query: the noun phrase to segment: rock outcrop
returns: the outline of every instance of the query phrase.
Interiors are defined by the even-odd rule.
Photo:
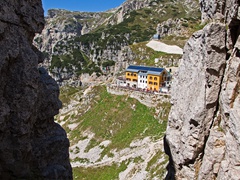
[[[240,86],[239,76],[240,72],[240,57],[239,50],[240,36],[239,38],[240,30],[239,1],[225,1],[217,0],[209,1],[201,0],[202,21],[208,24],[201,30],[193,34],[193,35],[184,47],[184,54],[172,88],[172,107],[169,118],[165,141],[166,152],[170,157],[167,179],[240,179],[239,166],[240,158],[239,154],[240,146],[240,135],[239,131],[240,125],[240,98],[239,94]]]
[[[46,23],[44,28],[41,34],[37,34],[34,40],[35,45],[43,52],[50,53],[50,54],[54,53],[54,49],[56,45],[59,41],[63,41],[78,36],[86,34],[98,27],[99,25],[103,24],[106,19],[106,16],[109,16],[110,12],[101,12],[97,13],[87,12],[75,12],[59,9],[52,9],[48,10],[48,15],[49,16],[45,17]]]
[[[61,103],[58,98],[59,93],[59,89],[56,83],[47,73],[43,68],[38,69],[38,63],[42,62],[43,58],[41,54],[32,44],[35,33],[40,33],[44,25],[44,20],[41,0],[34,0],[30,1],[26,0],[19,1],[7,0],[0,1],[0,55],[0,102],[1,106],[0,115],[0,136],[1,140],[0,145],[0,179],[72,179],[72,172],[69,160],[68,150],[69,144],[65,131],[55,122],[53,117],[58,113]]]
[[[159,34],[161,38],[167,36],[176,36],[176,37],[180,36],[184,37],[185,36],[190,37],[188,36],[189,32],[188,22],[187,20],[182,18],[180,19],[173,19],[171,18],[159,24],[158,25],[156,29],[158,36]]]

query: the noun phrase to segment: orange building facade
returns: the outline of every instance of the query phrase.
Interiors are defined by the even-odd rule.
[[[136,81],[137,83],[138,78],[138,74],[136,73],[130,72],[126,72],[126,80],[132,81]]]
[[[148,82],[147,84],[148,90],[155,91],[159,91],[160,89],[163,85],[167,78],[167,74],[168,74],[166,70],[165,70],[160,74],[159,75],[153,74],[148,74],[147,79],[148,79],[147,82]]]
[[[144,86],[145,88],[143,89],[146,89],[150,91],[159,91],[162,86],[163,86],[165,81],[166,81],[168,74],[167,70],[163,68],[150,67],[146,66],[140,66],[130,65],[126,70],[125,76],[126,74],[126,80],[127,86],[137,88],[141,88],[142,90]],[[143,77],[147,78],[145,79],[143,79]],[[143,76],[143,74],[146,75],[146,76]]]

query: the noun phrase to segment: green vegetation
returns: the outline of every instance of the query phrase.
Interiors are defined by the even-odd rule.
[[[164,177],[164,173],[166,172],[164,168],[163,167],[166,163],[167,165],[168,160],[168,156],[166,156],[163,152],[159,151],[158,151],[156,155],[150,160],[147,167],[147,171],[150,172],[151,176],[150,179],[151,179],[157,175],[159,178]],[[159,160],[160,162],[160,163],[158,162]],[[161,160],[163,161],[160,161]]]
[[[58,73],[62,73],[67,72],[72,74],[79,75],[83,73],[87,73],[91,75],[91,74],[95,72],[98,76],[103,73],[101,71],[101,70],[94,62],[90,61],[89,60],[86,55],[81,52],[80,50],[72,48],[69,54],[57,55],[52,55],[52,58],[51,65],[49,68],[50,72],[54,74],[57,72]],[[54,48],[59,48],[58,46]],[[57,68],[57,70],[56,69],[54,68]]]
[[[81,92],[82,88],[83,87],[75,87],[69,86],[65,86],[61,88],[60,91],[60,97],[59,97],[63,104],[63,106],[67,106],[77,93]]]
[[[170,18],[186,18],[181,26],[189,29],[189,34],[202,27],[198,20],[187,16],[183,6],[177,2],[171,2],[164,0],[156,0],[149,3],[153,6],[161,2],[165,11],[156,11],[150,8],[145,8],[125,14],[124,21],[116,25],[101,25],[90,33],[71,39],[66,39],[55,46],[50,69],[51,73],[61,73],[66,71],[78,75],[85,73],[91,74],[95,72],[99,75],[102,73],[99,66],[106,67],[115,65],[114,61],[110,59],[100,59],[103,50],[111,48],[115,50],[119,50],[124,46],[129,45],[136,56],[135,63],[151,66],[155,65],[155,58],[161,58],[161,66],[171,66],[171,59],[178,59],[182,55],[173,55],[155,51],[150,48],[146,47],[146,42],[155,34],[156,30],[157,24],[162,22]],[[86,132],[94,133],[94,137],[90,141],[85,150],[87,152],[98,145],[105,140],[110,140],[111,142],[108,146],[103,148],[99,162],[106,155],[109,157],[113,157],[112,149],[121,150],[129,147],[130,143],[135,140],[142,139],[146,137],[150,137],[154,140],[158,140],[164,135],[166,128],[168,115],[171,106],[170,103],[160,103],[156,102],[160,111],[156,116],[156,109],[147,107],[135,99],[124,96],[119,96],[108,94],[105,86],[97,86],[83,99],[83,88],[63,87],[61,90],[60,98],[63,102],[63,106],[67,106],[73,99],[79,102],[87,102],[80,105],[73,112],[64,114],[62,121],[66,122],[63,126],[68,134],[71,145],[75,144],[79,141],[87,138]],[[141,163],[143,160],[140,156],[119,164],[113,164],[109,166],[90,168],[73,168],[74,179],[96,179],[98,180],[117,179],[120,172],[125,170],[130,162]],[[150,175],[150,179],[154,177],[162,178],[165,171],[163,167],[168,160],[160,150],[149,162],[146,170]],[[189,36],[170,36],[164,37],[161,41],[169,44],[183,46]],[[92,163],[87,159],[75,158],[71,162]],[[96,54],[97,59],[96,63],[90,61],[89,57]],[[66,28],[71,28],[77,24],[71,20]],[[76,124],[76,126],[73,130],[67,125]],[[70,153],[77,153],[81,150],[77,148]],[[111,16],[107,12],[106,17]]]
[[[126,15],[125,20],[122,22],[118,24],[114,25],[107,25],[109,26],[99,28],[95,31],[91,33],[75,38],[75,42],[80,42],[87,47],[89,47],[91,43],[95,42],[97,47],[99,47],[102,49],[106,49],[107,46],[115,45],[115,49],[119,49],[124,45],[132,44],[135,42],[139,42],[148,40],[155,32],[155,30],[157,22],[153,23],[150,17],[151,13],[150,15],[149,9],[144,9],[137,11],[133,11]],[[106,36],[106,37],[102,39],[101,37],[103,32]],[[144,21],[146,23],[141,23]],[[157,15],[155,12],[155,16]],[[153,13],[151,10],[150,11]]]
[[[137,101],[136,99],[128,98],[125,96],[115,96],[110,94],[106,91],[105,87],[99,86],[95,87],[94,91],[99,93],[99,96],[94,99],[97,103],[93,104],[91,109],[79,118],[78,121],[81,124],[77,128],[69,133],[70,140],[79,139],[81,135],[79,132],[83,132],[89,130],[95,134],[95,140],[100,143],[104,140],[110,140],[113,142],[105,149],[104,153],[109,153],[109,149],[122,149],[129,146],[130,143],[135,139],[140,139],[149,136],[158,138],[162,136],[165,131],[167,122],[165,121],[161,124],[154,117],[155,112],[153,108],[149,108]],[[131,107],[134,106],[135,110]]]
[[[43,40],[41,39],[43,38],[38,37],[34,39],[35,42],[39,44],[41,44]]]
[[[98,66],[93,62],[90,63],[90,64],[81,71],[81,73],[87,73],[91,75],[92,74],[95,72],[97,75],[98,76],[99,76],[103,73],[102,72],[99,66]]]
[[[116,49],[120,49],[122,46],[140,42],[146,41],[150,39],[156,31],[157,24],[167,20],[170,18],[184,18],[189,19],[191,25],[189,25],[187,22],[182,25],[186,27],[190,26],[192,27],[194,24],[195,19],[187,15],[185,11],[184,7],[182,3],[174,3],[167,1],[163,0],[154,1],[150,2],[150,5],[157,4],[161,3],[165,12],[160,11],[154,11],[153,9],[145,8],[137,10],[132,11],[125,15],[123,22],[115,25],[109,25],[105,26],[103,25],[99,27],[95,30],[90,33],[84,35],[80,37],[76,37],[73,41],[75,42],[79,42],[86,47],[89,48],[91,43],[92,45],[94,41],[95,46],[99,48],[99,50],[105,49],[109,46],[114,45]],[[102,36],[104,33],[105,37],[103,39]],[[198,16],[198,13],[195,14]],[[199,15],[200,18],[200,12]]]
[[[86,139],[86,134],[82,133],[88,131],[95,134],[85,150],[86,153],[92,148],[98,145],[105,140],[110,140],[111,142],[107,147],[103,147],[103,151],[100,159],[106,155],[109,157],[113,157],[112,150],[115,149],[120,150],[128,147],[133,140],[142,139],[149,136],[156,140],[163,137],[166,128],[167,118],[170,108],[170,103],[157,103],[158,108],[162,109],[157,118],[156,117],[156,112],[154,108],[150,108],[140,103],[135,99],[130,98],[126,96],[118,96],[109,94],[106,90],[106,86],[96,86],[89,92],[88,96],[93,98],[88,102],[86,106],[82,105],[77,114],[66,114],[63,121],[67,123],[63,127],[66,129],[71,145],[75,144],[80,140]],[[144,160],[140,157],[136,157],[120,164],[113,164],[109,166],[90,168],[79,167],[77,168],[73,168],[74,179],[117,179],[120,172],[124,171],[127,167],[128,163],[132,162],[136,163],[140,163]],[[60,98],[63,102],[63,106],[67,106],[71,100],[83,101],[82,96],[83,89],[81,88],[67,87],[61,88]],[[161,177],[164,172],[164,168],[162,167],[166,161],[160,163],[158,167],[154,166],[158,158],[164,157],[163,152],[158,152],[149,163],[147,170],[155,177],[158,172],[157,177]],[[76,158],[72,160],[72,162],[91,163],[86,159]],[[77,123],[79,124],[75,129],[70,131],[67,125],[73,123]],[[71,153],[79,153],[79,148],[77,148]],[[89,107],[92,107],[87,111],[85,110]]]
[[[52,73],[54,73],[54,68],[56,68],[58,69],[58,73],[64,72],[64,70],[68,72],[74,73],[76,74],[80,74],[87,65],[89,60],[87,59],[86,58],[81,51],[74,49],[73,50],[71,54],[56,55],[52,55],[52,58],[51,65],[49,68]]]
[[[85,158],[77,158],[79,157],[75,158],[75,159],[71,161],[74,162],[78,162],[85,163],[89,163],[89,160]],[[78,153],[80,152],[75,152]]]
[[[187,36],[188,37],[176,36],[171,35],[169,36],[163,37],[161,40],[161,42],[165,43],[169,45],[176,45],[182,48],[183,48],[189,37]]]
[[[156,28],[158,24],[171,18],[173,19],[181,19],[182,23],[181,26],[187,29],[183,37],[175,36],[170,36],[164,37],[160,40],[170,45],[176,45],[183,47],[186,41],[192,33],[203,27],[200,22],[200,12],[198,11],[188,14],[185,6],[181,2],[161,0],[154,0],[150,2],[151,8],[144,8],[137,10],[131,11],[127,14],[125,14],[124,19],[120,24],[98,24],[98,26],[89,33],[84,35],[64,40],[65,42],[60,42],[55,46],[54,51],[56,55],[52,57],[53,59],[50,69],[51,73],[60,73],[64,70],[77,75],[84,73],[92,74],[93,72],[97,72],[97,75],[101,75],[100,66],[105,67],[113,65],[114,64],[107,64],[113,61],[111,59],[105,63],[106,59],[100,59],[105,49],[117,50],[121,50],[122,47],[147,41],[156,33]],[[169,65],[169,59],[174,58],[179,58],[179,56],[163,54],[160,52],[146,53],[146,58],[142,59],[137,57],[136,60],[137,64],[154,65],[154,59],[159,58],[163,59],[163,63],[159,65]],[[69,22],[66,22],[67,28],[77,28],[77,22],[81,22],[86,21],[91,24],[94,20],[93,14],[89,13],[86,13],[89,18],[83,20],[80,12],[74,12],[74,18],[70,18]],[[105,12],[107,13],[100,13],[101,19],[109,17],[113,21],[112,13]],[[96,63],[90,63],[88,58],[93,56],[98,58]],[[70,12],[62,11],[64,15],[59,17],[66,21],[66,18]],[[136,55],[141,54],[141,52],[134,51]],[[56,63],[57,60],[61,62]],[[174,28],[173,26],[168,28]],[[37,38],[36,41],[40,41]]]
[[[154,66],[156,65],[155,62],[155,58],[158,58],[162,60],[157,64],[159,66],[172,66],[172,60],[175,59],[180,59],[181,57],[181,55],[173,54],[166,54],[168,53],[154,51],[154,50],[146,46],[147,42],[140,42],[142,43],[137,43],[133,45],[130,46],[131,50],[133,51],[136,56],[135,62],[139,65]],[[143,57],[145,58],[142,58]]]
[[[120,166],[116,164],[110,165],[112,166],[107,166],[96,168],[73,168],[73,178],[77,180],[81,179],[88,180],[110,180],[117,179],[120,172],[124,171],[127,167],[127,162],[122,162]]]
[[[114,66],[115,65],[115,61],[109,60],[108,61],[104,61],[102,64],[102,67]]]

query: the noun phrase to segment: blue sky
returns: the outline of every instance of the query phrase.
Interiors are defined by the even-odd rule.
[[[45,15],[47,14],[47,10],[50,9],[56,8],[69,10],[72,11],[80,11],[93,12],[104,11],[113,8],[117,7],[122,4],[125,0],[42,0],[44,11],[45,11]]]

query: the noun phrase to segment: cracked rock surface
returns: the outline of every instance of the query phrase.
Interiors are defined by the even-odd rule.
[[[200,0],[202,15],[202,21],[208,24],[201,30],[193,34],[184,47],[184,54],[172,88],[172,107],[169,118],[165,140],[166,152],[170,157],[167,179],[240,179],[239,167],[240,155],[235,152],[240,152],[240,120],[240,98],[239,94],[240,88],[240,45],[240,15],[239,1],[221,0],[212,0],[210,1]]]
[[[0,106],[1,104],[0,114],[0,179],[72,179],[72,171],[69,161],[68,152],[69,142],[64,131],[59,125],[55,123],[53,118],[57,113],[62,104],[58,98],[59,92],[58,85],[48,74],[44,69],[38,69],[38,63],[42,62],[42,54],[31,44],[36,32],[40,33],[44,26],[44,18],[41,0],[23,0],[19,1],[13,0],[2,0],[0,3],[0,67]]]

